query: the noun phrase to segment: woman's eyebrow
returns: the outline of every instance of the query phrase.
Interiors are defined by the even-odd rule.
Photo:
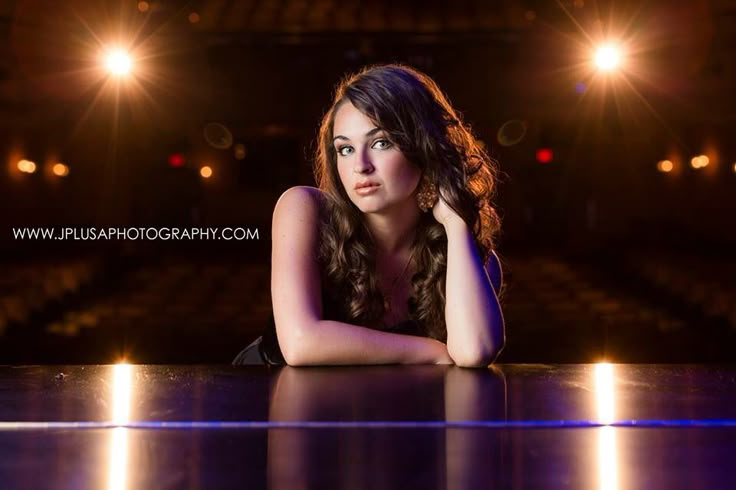
[[[376,127],[365,133],[365,137],[369,137],[383,130],[384,129],[380,127]],[[347,137],[342,135],[338,135],[333,138],[333,144],[337,139],[349,141],[351,140]]]

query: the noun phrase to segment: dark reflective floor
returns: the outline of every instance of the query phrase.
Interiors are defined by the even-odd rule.
[[[0,488],[377,488],[436,488],[445,489],[508,488],[588,488],[606,489],[735,488],[733,461],[736,454],[736,367],[695,365],[502,365],[490,370],[469,370],[445,366],[313,368],[232,368],[228,366],[57,366],[0,367]]]

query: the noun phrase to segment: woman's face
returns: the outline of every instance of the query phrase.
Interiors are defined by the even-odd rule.
[[[333,149],[336,153],[337,168],[342,184],[351,201],[364,213],[379,213],[406,206],[417,206],[414,194],[421,176],[421,171],[417,166],[407,160],[399,148],[389,141],[387,133],[377,126],[348,101],[339,106],[334,118],[333,133]]]

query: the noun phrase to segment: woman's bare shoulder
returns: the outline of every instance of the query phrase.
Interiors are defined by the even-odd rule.
[[[318,188],[306,186],[296,186],[288,189],[281,195],[277,202],[273,212],[274,226],[282,224],[288,228],[294,227],[296,223],[301,223],[308,226],[315,226],[319,223],[321,213],[324,208],[325,198],[324,192]]]
[[[309,209],[319,209],[322,205],[325,199],[325,195],[323,191],[317,188],[308,186],[295,186],[284,191],[278,200],[276,206],[277,210],[280,207],[299,208],[305,206]]]

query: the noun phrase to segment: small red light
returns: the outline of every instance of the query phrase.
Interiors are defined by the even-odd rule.
[[[170,155],[168,161],[170,166],[173,167],[181,167],[185,164],[185,159],[183,155],[179,153],[175,153],[175,154]]]
[[[548,148],[542,148],[537,150],[536,155],[536,160],[540,163],[550,163],[553,159],[554,155],[552,150]]]

